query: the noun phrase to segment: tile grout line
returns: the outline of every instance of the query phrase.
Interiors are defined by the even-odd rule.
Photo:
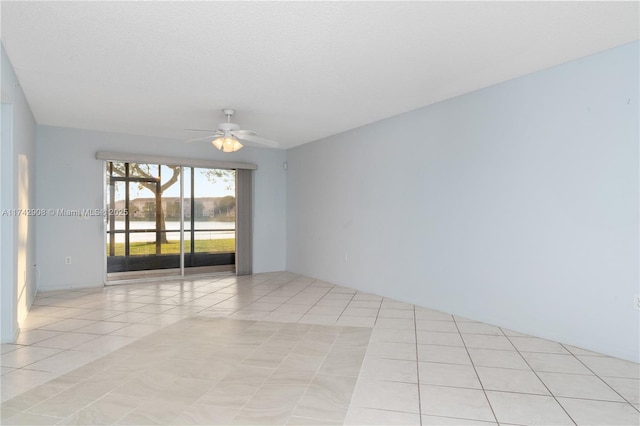
[[[296,279],[294,277],[285,282],[276,288],[275,288],[254,300],[250,303],[241,307],[237,309],[224,317],[228,318],[254,303],[263,298],[280,289],[284,286],[290,283]],[[236,294],[232,294],[227,298],[207,308],[204,308],[197,313],[200,313],[203,311],[211,308],[236,296],[237,296],[237,291]],[[287,299],[289,300],[297,295],[313,284],[317,279],[308,284],[302,289]],[[270,278],[265,281],[261,282],[251,288],[254,288],[267,282],[273,278]],[[222,288],[223,289],[231,286],[234,284],[229,284],[229,285]],[[286,301],[282,303],[281,302],[280,306],[286,304]],[[215,293],[221,289],[212,292]],[[271,314],[274,311],[270,311]]]
[[[384,297],[382,297],[379,304],[375,319],[374,318],[374,323],[372,327],[373,328],[377,324],[384,299]],[[415,320],[414,321],[415,323]]]
[[[344,314],[344,313],[347,309],[349,305],[353,300],[354,298],[357,293],[357,292],[358,291],[354,292],[349,300],[341,312],[336,320],[336,324]],[[375,320],[374,323],[375,325]]]
[[[595,376],[608,387],[619,396],[636,411],[640,413],[640,409],[638,408],[620,393],[615,389],[594,371],[588,366],[576,355],[564,345],[565,344],[560,343],[561,346],[571,354],[571,356],[579,362],[586,368]],[[633,380],[635,379],[630,379]]]
[[[317,304],[336,286],[334,285],[325,292],[315,303],[310,306],[296,323],[300,323],[299,322],[304,316],[308,314],[310,310],[317,306]],[[305,289],[311,287],[312,284],[318,281],[319,280],[314,280],[313,282],[308,285]],[[301,292],[297,293],[295,294],[297,295]],[[318,324],[316,325],[320,325],[322,324]]]
[[[456,328],[464,346],[465,350],[473,368],[483,393],[491,411],[497,425],[501,424],[500,423],[497,418],[495,411],[489,399],[484,385],[477,371],[476,365],[471,356],[466,342],[463,337],[461,332],[457,321],[454,315],[451,315],[454,324]]]
[[[528,365],[530,369],[533,373],[543,385],[556,402],[562,409],[572,422],[577,426],[577,423],[560,402],[557,398],[555,394],[550,390],[545,382],[541,379],[537,373],[515,345],[510,338],[504,331],[501,327],[498,327],[509,342],[524,362]]]
[[[306,310],[296,322],[297,323],[306,315],[308,314],[310,310],[314,307],[323,299],[330,290],[320,298]],[[312,286],[314,282],[315,283],[319,280],[314,280],[302,290],[294,295],[289,300],[294,297],[301,293],[303,290],[308,288]],[[287,305],[287,302],[284,302],[283,305]],[[289,304],[292,305],[294,304]]]
[[[417,386],[418,395],[418,399],[419,417],[420,426],[422,426],[422,408],[421,399],[420,380],[419,363],[420,361],[418,351],[417,323],[416,308],[414,303],[413,307],[414,331],[415,342],[416,364]]]

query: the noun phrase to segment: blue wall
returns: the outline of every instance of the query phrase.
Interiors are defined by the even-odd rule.
[[[289,150],[287,188],[287,264],[288,270],[539,336],[639,362],[639,311],[634,308],[634,295],[639,294],[638,238],[639,44],[635,42]]]

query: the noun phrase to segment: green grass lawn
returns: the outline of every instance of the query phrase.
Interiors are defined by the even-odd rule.
[[[214,253],[219,252],[226,253],[235,251],[235,238],[227,239],[195,240],[195,252],[204,253]],[[130,255],[156,255],[156,246],[154,242],[134,242],[130,244]],[[171,241],[161,245],[161,254],[180,254],[180,241]],[[125,256],[125,243],[115,243],[115,256]],[[185,240],[185,252],[190,252],[191,240]],[[109,252],[109,244],[107,244],[107,255]]]

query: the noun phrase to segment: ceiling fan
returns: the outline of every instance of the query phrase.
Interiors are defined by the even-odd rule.
[[[185,129],[189,131],[198,131],[215,132],[206,136],[186,141],[191,142],[214,138],[211,142],[214,147],[224,152],[233,152],[237,151],[243,147],[239,140],[251,142],[275,148],[279,147],[279,143],[275,141],[266,138],[260,137],[253,131],[240,129],[239,125],[231,122],[231,117],[235,114],[235,109],[223,109],[222,112],[227,116],[227,121],[219,124],[216,131],[211,130]]]

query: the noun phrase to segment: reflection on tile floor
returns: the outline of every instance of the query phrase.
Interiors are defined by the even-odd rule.
[[[284,272],[241,277],[221,276],[99,288],[39,293],[16,344],[1,345],[1,424],[134,424],[449,425],[514,425],[555,424],[640,425],[640,365],[421,307]]]
[[[371,328],[208,318],[190,318],[179,321],[135,342],[76,369],[32,390],[29,394],[46,394],[51,387],[59,384],[60,391],[47,399],[24,399],[21,408],[24,414],[8,418],[9,423],[26,415],[29,421],[87,425],[116,423],[130,425],[164,423],[205,425],[215,423],[246,424],[287,424],[292,417],[310,418],[325,422],[344,422],[371,332]],[[9,409],[22,400],[18,397],[6,403]]]

